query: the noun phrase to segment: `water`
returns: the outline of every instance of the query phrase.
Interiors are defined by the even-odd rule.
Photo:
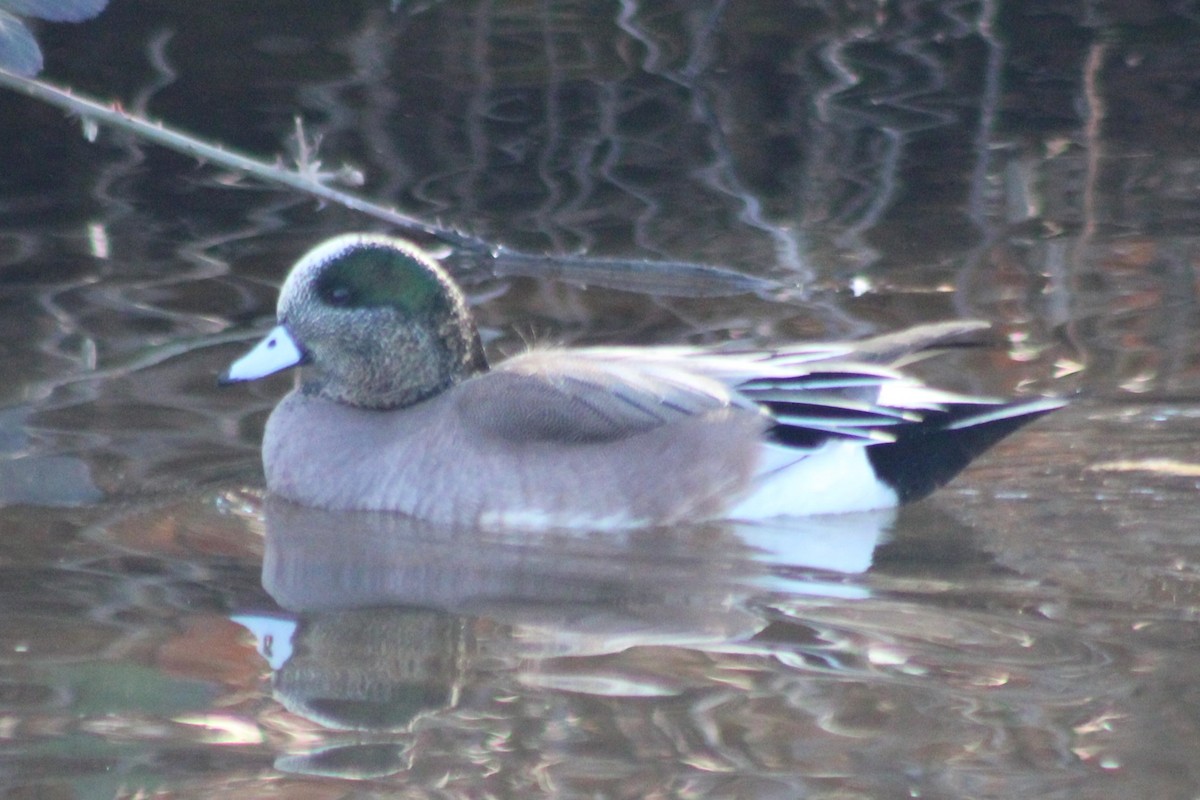
[[[75,121],[20,97],[0,95],[0,374],[0,794],[13,797],[237,797],[1191,798],[1200,793],[1198,655],[1200,377],[1196,361],[1194,77],[1197,22],[1174,9],[994,8],[915,2],[863,7],[605,4],[359,3],[215,13],[182,3],[117,3],[91,24],[41,28],[49,78],[140,107],[179,126],[265,155],[281,150],[298,112],[323,139],[321,157],[363,168],[367,194],[521,251],[715,263],[783,284],[761,295],[664,294],[688,279],[644,274],[627,290],[493,275],[457,261],[495,357],[534,341],[664,343],[854,336],[957,315],[993,320],[993,344],[923,364],[931,381],[967,391],[1069,395],[1073,404],[1008,440],[929,500],[895,514],[615,533],[503,535],[418,525],[384,515],[320,513],[264,498],[257,449],[264,417],[289,379],[218,391],[214,376],[264,329],[289,261],[328,234],[376,226],[350,213],[241,181],[107,132],[88,144]]]

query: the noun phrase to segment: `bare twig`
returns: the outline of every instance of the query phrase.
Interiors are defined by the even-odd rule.
[[[361,176],[349,168],[325,172],[315,154],[319,140],[308,139],[298,118],[293,146],[295,169],[284,166],[281,159],[269,162],[209,143],[124,109],[119,103],[106,103],[42,81],[0,69],[0,85],[60,108],[81,118],[86,139],[94,141],[98,125],[110,126],[207,163],[287,187],[364,214],[397,227],[426,234],[456,249],[457,262],[490,269],[493,274],[554,278],[635,291],[682,296],[706,296],[754,292],[765,293],[780,287],[776,282],[702,264],[621,259],[599,259],[577,256],[545,256],[516,252],[456,230],[443,227],[329,186],[326,181],[339,180],[361,183]]]
[[[294,170],[209,143],[127,111],[118,104],[109,104],[39,80],[25,77],[0,69],[0,84],[77,115],[82,119],[86,130],[94,130],[94,124],[106,125],[131,132],[137,136],[194,158],[270,182],[287,186],[402,228],[420,231],[455,247],[477,251],[491,250],[487,243],[460,232],[444,228],[329,186],[318,180],[319,173],[303,165]]]

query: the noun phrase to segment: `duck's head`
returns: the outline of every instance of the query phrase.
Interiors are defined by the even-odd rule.
[[[224,383],[254,380],[300,364],[305,367],[301,386],[303,392],[358,407],[384,409],[404,407],[433,396],[487,367],[479,337],[461,291],[430,256],[409,242],[383,236],[350,234],[332,238],[313,248],[294,265],[282,287],[277,308],[277,326],[247,354],[232,364],[219,380]]]

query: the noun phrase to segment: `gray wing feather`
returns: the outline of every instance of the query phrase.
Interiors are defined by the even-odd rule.
[[[507,360],[490,372],[471,379],[458,387],[460,415],[479,434],[507,440],[588,443],[620,440],[663,425],[737,405],[752,407],[720,382],[669,364],[605,358],[589,351],[534,351]]]
[[[984,330],[988,324],[974,320],[929,324],[859,342],[797,345],[776,350],[717,351],[686,347],[533,350],[506,360],[490,372],[468,380],[458,387],[460,418],[478,434],[515,442],[541,441],[567,443],[617,441],[661,426],[733,407],[773,415],[779,424],[817,433],[864,438],[886,437],[886,428],[921,417],[911,409],[935,409],[958,398],[923,387],[890,368],[895,362],[916,356],[923,350]],[[917,400],[908,402],[882,401],[884,388],[920,389]]]

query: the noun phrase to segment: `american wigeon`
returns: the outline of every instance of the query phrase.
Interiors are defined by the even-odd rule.
[[[280,291],[277,327],[222,375],[222,382],[248,381],[302,364],[299,385],[276,406],[265,427],[263,455],[267,487],[278,496],[322,508],[396,511],[437,522],[506,527],[622,527],[717,519],[747,519],[871,510],[921,498],[947,481],[992,443],[1063,403],[1048,398],[1012,403],[940,392],[898,372],[891,366],[913,352],[986,326],[973,321],[931,324],[857,343],[791,345],[777,350],[717,350],[686,347],[536,348],[489,367],[463,294],[434,260],[411,243],[381,236],[351,234],[323,242],[297,261]]]

